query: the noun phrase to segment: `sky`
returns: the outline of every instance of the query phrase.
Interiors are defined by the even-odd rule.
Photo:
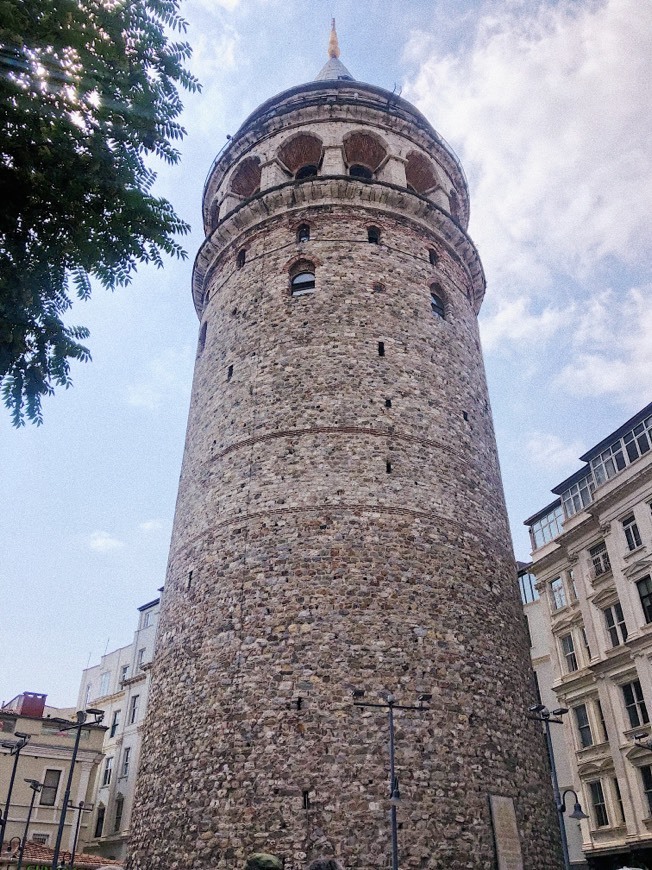
[[[83,669],[108,651],[131,641],[139,606],[155,598],[164,578],[184,439],[198,327],[190,293],[191,264],[202,239],[200,194],[213,158],[252,110],[277,92],[314,78],[326,59],[331,14],[336,16],[343,61],[356,78],[400,93],[422,111],[462,159],[472,192],[470,234],[479,249],[488,279],[480,325],[505,490],[517,558],[527,560],[530,542],[522,520],[552,501],[550,489],[579,467],[578,457],[651,400],[652,333],[652,3],[639,0],[203,0],[184,0],[182,7],[194,52],[190,67],[203,84],[202,94],[184,96],[182,162],[174,168],[159,163],[156,193],[169,199],[194,230],[184,241],[189,259],[140,269],[131,286],[111,294],[98,288],[89,302],[75,304],[69,321],[90,327],[93,362],[73,366],[74,387],[44,401],[45,425],[12,430],[7,413],[0,413],[0,494],[2,501],[0,580],[0,701],[26,691],[46,692],[51,705],[74,705]]]

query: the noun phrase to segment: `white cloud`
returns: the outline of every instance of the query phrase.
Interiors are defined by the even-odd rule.
[[[560,371],[555,382],[574,396],[610,397],[627,406],[648,404],[651,397],[650,375],[652,371],[652,286],[633,288],[624,296],[607,290],[591,301],[578,321],[574,337],[574,359]]]
[[[188,347],[180,350],[170,349],[152,359],[140,379],[127,385],[127,401],[129,405],[143,408],[147,410],[155,410],[172,398],[176,401],[184,400],[189,394],[192,363],[192,356]]]
[[[485,350],[495,350],[506,344],[516,343],[525,346],[535,342],[540,344],[546,341],[568,321],[569,311],[547,307],[537,313],[532,311],[526,298],[522,297],[517,299],[500,302],[496,309],[481,321],[482,344]]]
[[[148,532],[160,530],[163,526],[162,522],[158,520],[149,520],[139,524],[139,529],[143,531]]]
[[[652,243],[652,222],[648,219],[652,197],[652,114],[649,110],[649,59],[652,54],[652,4],[631,0],[609,0],[579,4],[570,0],[553,4],[500,4],[495,15],[486,12],[479,17],[472,49],[454,56],[431,55],[432,44],[419,35],[408,47],[407,59],[420,59],[419,71],[404,91],[458,147],[473,186],[473,234],[479,244],[494,293],[542,292],[559,271],[586,278],[598,260],[610,255],[635,263],[646,254]]]
[[[580,467],[579,457],[585,450],[584,446],[578,441],[568,442],[553,434],[535,431],[530,433],[525,442],[525,454],[529,461],[547,470],[560,472],[564,470],[570,470],[575,466]]]
[[[105,531],[95,531],[90,535],[88,543],[89,547],[96,552],[105,553],[110,552],[123,547],[124,543]]]

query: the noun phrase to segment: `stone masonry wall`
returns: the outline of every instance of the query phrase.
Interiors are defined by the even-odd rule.
[[[208,278],[210,294],[201,322],[206,334],[198,354],[139,784],[129,867],[155,870],[241,868],[248,853],[265,850],[284,857],[286,870],[299,870],[320,854],[335,854],[347,870],[389,867],[387,718],[383,711],[362,711],[352,705],[351,688],[365,688],[370,701],[387,689],[408,705],[422,692],[434,693],[429,710],[397,713],[396,757],[403,801],[399,810],[401,867],[455,869],[496,867],[488,803],[490,792],[514,798],[526,870],[558,867],[555,820],[541,734],[525,716],[532,697],[528,657],[468,271],[446,243],[399,212],[338,202],[336,188],[330,202],[271,213],[237,242],[220,250]],[[289,292],[290,271],[299,260],[315,264],[316,292],[296,299]],[[444,290],[446,319],[431,313],[429,286],[436,280]],[[309,222],[311,240],[297,244],[296,226]],[[367,242],[368,225],[381,228],[380,245]],[[245,248],[245,264],[238,269],[237,253]]]

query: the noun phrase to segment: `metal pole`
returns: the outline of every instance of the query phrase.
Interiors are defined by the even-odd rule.
[[[63,834],[67,810],[69,802],[75,763],[79,745],[82,728],[88,715],[83,711],[77,711],[78,724],[74,726],[76,733],[74,745],[71,759],[70,768],[63,800],[63,805],[59,822],[56,841],[51,866],[52,870],[58,870],[59,856]]]
[[[8,820],[12,794],[16,775],[17,767],[21,751],[27,743],[29,738],[25,739],[21,739],[16,745],[14,756],[14,761],[5,804],[3,816],[0,820],[0,850],[4,841]]]
[[[77,808],[78,809],[78,813],[76,825],[75,834],[73,842],[72,853],[70,860],[70,867],[73,868],[74,867],[74,863],[78,838],[80,830],[81,819],[84,806],[84,801],[80,801],[80,802]]]
[[[554,799],[560,830],[564,870],[570,870],[569,852],[563,812],[563,805],[561,801],[556,768],[552,744],[550,728],[550,723],[547,718],[543,718],[545,727],[547,747],[549,756]]]
[[[394,699],[390,696],[388,699],[388,715],[390,740],[389,744],[390,756],[390,809],[391,831],[392,853],[392,870],[399,870],[398,858],[397,817],[397,811],[396,804],[394,800],[395,782],[395,755],[394,732],[394,722],[393,713]]]
[[[28,831],[36,795],[40,789],[32,785],[32,795],[28,811],[23,837],[20,847],[17,866],[16,870],[21,870],[23,861],[23,856],[25,844],[27,840]]]

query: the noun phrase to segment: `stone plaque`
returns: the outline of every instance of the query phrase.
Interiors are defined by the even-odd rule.
[[[489,797],[497,861],[497,870],[523,870],[523,862],[520,841],[517,826],[513,799],[505,796],[491,795]]]

